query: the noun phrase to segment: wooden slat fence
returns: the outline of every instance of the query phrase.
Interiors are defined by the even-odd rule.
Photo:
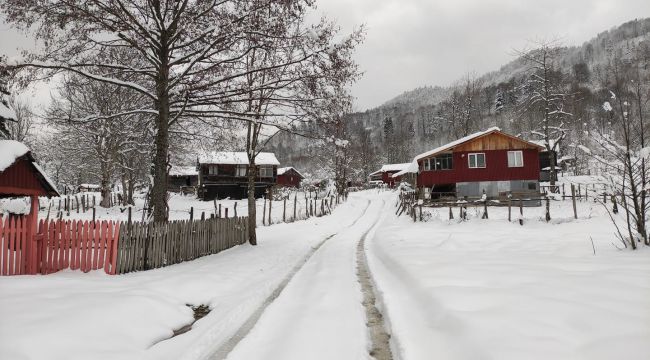
[[[68,268],[86,272],[103,268],[107,274],[116,274],[117,242],[120,230],[120,223],[108,221],[55,220],[46,221],[40,220],[37,240],[39,242],[38,253],[34,258],[38,260],[37,273],[47,274]]]
[[[117,273],[122,274],[130,272],[162,267],[186,261],[213,254],[246,242],[248,237],[248,231],[247,218],[243,217],[235,218],[214,218],[190,221],[182,220],[159,224],[147,223],[123,223],[118,242],[117,257]]]
[[[27,256],[29,243],[28,240],[28,220],[26,216],[11,216],[4,218],[0,215],[0,275],[21,275],[27,273]]]

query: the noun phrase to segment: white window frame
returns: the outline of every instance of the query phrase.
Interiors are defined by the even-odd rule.
[[[243,177],[247,176],[247,171],[248,165],[244,165],[238,164],[240,165],[236,165],[236,169],[235,174],[236,177]]]
[[[468,156],[468,168],[473,169],[486,168],[486,158],[485,153],[469,153]],[[478,159],[479,155],[482,155],[483,159],[483,166],[478,166]],[[474,158],[474,165],[476,166],[472,166],[471,161],[472,158]]]
[[[257,176],[267,178],[273,177],[273,167],[271,166],[260,166],[259,169],[259,175]]]
[[[218,175],[218,165],[214,164],[209,164],[208,167],[208,175]]]
[[[520,150],[517,150],[513,151],[508,151],[508,167],[513,168],[524,167],[523,153],[524,152]],[[519,160],[519,162],[516,161]]]
[[[424,171],[428,171],[432,170],[431,168],[431,164],[430,159],[426,158],[428,159],[424,159],[423,163],[423,167]]]

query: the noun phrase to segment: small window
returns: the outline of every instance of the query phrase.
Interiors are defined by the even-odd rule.
[[[508,151],[508,167],[523,167],[523,155],[522,151]]]
[[[427,171],[431,170],[431,164],[429,159],[424,159],[424,170]]]
[[[247,169],[248,165],[237,165],[236,170],[236,176],[239,177],[243,177],[247,176]]]
[[[469,168],[484,168],[486,167],[485,154],[486,153],[470,153],[468,156]]]
[[[528,185],[528,189],[531,190],[537,190],[537,184],[534,182],[529,182]]]
[[[218,165],[208,165],[208,174],[211,175],[217,175],[218,173]]]
[[[267,166],[260,166],[259,169],[259,177],[273,177],[273,167]]]

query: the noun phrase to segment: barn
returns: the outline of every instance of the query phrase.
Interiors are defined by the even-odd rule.
[[[198,174],[198,196],[204,200],[210,200],[218,198],[225,198],[242,199],[247,197],[248,175],[249,162],[246,152],[210,152],[199,155],[197,160]],[[256,162],[255,197],[261,197],[266,193],[267,189],[275,185],[277,180],[277,168],[279,162],[273,153],[263,152],[256,155]]]
[[[395,174],[402,171],[407,170],[412,163],[399,163],[397,164],[386,164],[382,166],[379,170],[369,174],[370,181],[377,181],[381,180],[383,184],[385,184],[392,188],[397,183],[401,182],[401,176],[392,176]]]
[[[284,167],[277,169],[277,185],[286,187],[290,187],[299,188],[301,182],[305,177],[293,167]]]
[[[485,193],[488,198],[502,198],[510,194],[518,197],[539,194],[539,178],[540,174],[539,153],[543,148],[536,144],[503,132],[497,126],[467,136],[416,156],[408,169],[395,173],[394,177],[401,176],[407,173],[417,173],[416,186],[424,191],[425,197],[433,199],[448,198],[479,198]]]

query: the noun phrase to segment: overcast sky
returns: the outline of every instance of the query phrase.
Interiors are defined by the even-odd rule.
[[[650,1],[643,0],[318,0],[318,11],[337,21],[347,32],[362,24],[367,25],[367,39],[358,50],[356,58],[365,74],[352,90],[356,99],[355,110],[363,110],[374,107],[407,90],[426,85],[448,85],[469,72],[483,73],[497,69],[512,59],[512,49],[525,47],[528,40],[538,38],[561,37],[565,45],[578,45],[593,37],[598,33],[629,20],[650,16]],[[0,53],[15,55],[17,47],[28,46],[33,42],[0,23]]]

